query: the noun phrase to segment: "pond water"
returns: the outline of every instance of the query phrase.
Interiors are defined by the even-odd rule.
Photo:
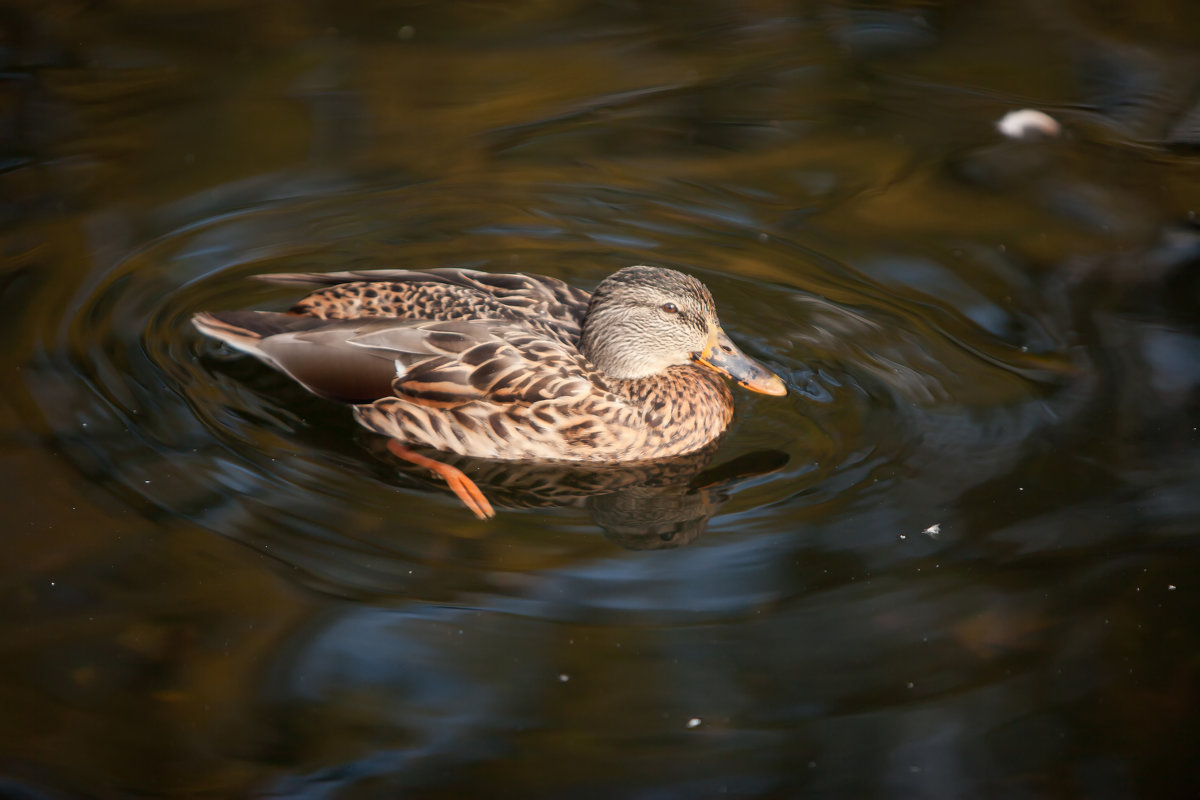
[[[45,0],[0,5],[0,280],[8,344],[0,355],[6,536],[0,576],[0,793],[14,797],[1098,797],[1195,796],[1200,696],[1200,159],[1200,7],[1183,0],[1136,3],[737,2],[260,3],[247,0],[91,3]],[[614,269],[641,262],[677,267],[708,283],[733,340],[788,381],[784,399],[736,392],[737,416],[718,449],[679,471],[582,471],[481,462],[464,465],[499,508],[495,520],[477,521],[431,475],[397,461],[340,406],[195,333],[188,320],[198,310],[289,307],[298,291],[249,280],[261,272],[448,266],[554,275],[589,290]],[[994,123],[1020,107],[1041,108],[1063,124],[1062,137],[1007,140]]]

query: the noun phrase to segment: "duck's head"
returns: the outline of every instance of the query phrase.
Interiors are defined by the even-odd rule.
[[[786,388],[782,380],[738,349],[721,328],[711,294],[701,282],[692,277],[670,269],[646,266],[632,266],[620,270],[603,281],[593,294],[582,327],[580,350],[602,373],[617,379],[644,378],[659,374],[673,365],[696,363],[728,376],[746,388],[769,395],[785,395]]]

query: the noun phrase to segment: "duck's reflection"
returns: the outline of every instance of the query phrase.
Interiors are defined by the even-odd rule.
[[[765,450],[747,453],[710,468],[716,449],[715,445],[685,456],[657,461],[612,465],[587,465],[548,462],[538,463],[487,461],[460,457],[446,460],[470,476],[495,505],[510,508],[563,507],[583,508],[608,539],[629,550],[669,549],[689,545],[704,533],[710,520],[730,498],[740,482],[781,469],[789,460],[783,451]],[[409,477],[417,479],[434,490],[441,486],[418,469],[394,458],[390,460]],[[379,458],[390,459],[384,440],[372,439],[371,449]]]
[[[656,486],[643,484],[589,497],[585,503],[591,517],[608,538],[626,549],[639,550],[675,548],[691,544],[706,530],[709,521],[731,497],[737,485],[751,478],[778,470],[788,462],[788,456],[781,451],[765,450],[743,455],[721,464],[695,473],[687,482]]]

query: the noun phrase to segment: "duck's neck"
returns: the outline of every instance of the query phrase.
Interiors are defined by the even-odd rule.
[[[723,378],[710,370],[690,364],[673,366],[652,377],[609,381],[614,391],[642,411],[646,426],[653,438],[661,438],[672,454],[682,454],[698,449],[721,435],[731,419],[733,406],[731,393]]]

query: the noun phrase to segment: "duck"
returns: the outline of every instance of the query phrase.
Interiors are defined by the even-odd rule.
[[[485,494],[458,468],[413,449],[501,461],[621,464],[669,459],[695,452],[717,441],[731,422],[735,403],[725,378],[753,392],[782,397],[788,391],[781,378],[740,350],[721,327],[712,294],[698,278],[663,266],[628,266],[606,277],[591,294],[554,277],[519,273],[499,274],[464,268],[363,270],[326,273],[277,273],[254,276],[271,284],[315,287],[288,311],[228,310],[196,313],[191,319],[197,331],[268,364],[320,397],[351,404],[358,423],[385,437],[391,454],[436,473],[477,518],[486,519],[496,514]]]

